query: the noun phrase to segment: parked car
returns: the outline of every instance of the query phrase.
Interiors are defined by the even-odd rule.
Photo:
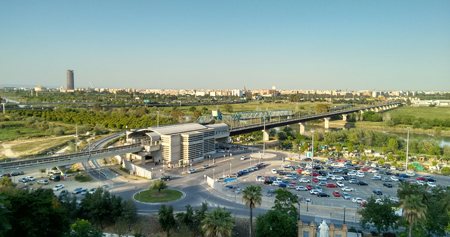
[[[163,176],[159,179],[166,181],[170,181],[170,176]]]
[[[316,195],[320,192],[316,189],[311,189],[310,192],[311,195]]]
[[[61,178],[60,175],[52,175],[49,179],[53,181],[60,181]]]
[[[354,189],[350,187],[346,187],[348,186],[341,188],[341,190],[346,192],[351,191],[349,192],[354,191]]]
[[[345,185],[342,181],[338,181],[336,182],[337,186],[342,187],[346,186]]]
[[[393,176],[392,176],[389,178],[393,181],[398,182],[399,180],[397,177]]]
[[[314,187],[312,185],[308,184],[307,186],[306,184],[306,188],[309,190],[312,190]]]
[[[271,179],[267,179],[267,177],[264,181],[264,184],[269,184],[270,186],[273,182]]]
[[[53,191],[57,191],[64,188],[64,185],[63,184],[60,184],[56,185],[53,189]]]
[[[369,184],[363,181],[358,181],[357,185],[363,186],[367,186]]]
[[[68,194],[69,192],[66,190],[62,190],[59,195],[62,196],[64,196]]]
[[[335,197],[340,197],[340,193],[338,191],[334,191],[333,194]]]
[[[18,179],[18,183],[19,182],[27,183],[29,180],[28,179],[23,177],[23,178]]]
[[[335,184],[329,183],[325,185],[327,186],[325,187],[330,188],[335,188],[338,186]]]
[[[382,195],[382,191],[378,189],[376,190],[374,190],[373,193],[377,195]]]
[[[35,181],[36,179],[32,176],[27,176],[26,178],[30,181]]]
[[[383,183],[383,186],[390,188],[391,188],[394,186],[390,183]]]
[[[343,192],[342,197],[347,200],[351,200],[349,199],[351,198],[349,194],[345,192]]]
[[[45,179],[37,181],[38,185],[39,184],[47,185],[49,183],[47,179]]]
[[[298,182],[303,183],[308,183],[311,181],[305,178],[302,178],[298,180],[300,181]]]
[[[96,190],[96,188],[92,188],[88,191],[90,195],[91,194],[95,194],[94,193]]]
[[[271,172],[273,174],[277,174],[277,170],[276,169],[272,169]]]
[[[350,179],[349,182],[351,184],[355,184],[359,182],[357,179]]]
[[[85,188],[83,188],[80,192],[81,195],[87,195],[85,194],[89,191]]]
[[[427,185],[431,187],[437,187],[437,185],[433,182],[429,182],[431,181],[427,182]]]
[[[322,192],[320,192],[316,195],[319,197],[330,197],[330,195],[326,193]]]
[[[81,187],[77,188],[71,193],[74,194],[78,194],[84,189]]]
[[[202,166],[204,167],[202,168],[207,169],[211,167],[207,164]]]
[[[278,186],[280,188],[285,188],[288,186],[284,183],[279,183]]]
[[[303,186],[297,186],[296,189],[298,191],[308,191],[308,188],[307,188]]]
[[[352,202],[356,203],[360,203],[363,199],[358,197],[356,197],[352,199]]]

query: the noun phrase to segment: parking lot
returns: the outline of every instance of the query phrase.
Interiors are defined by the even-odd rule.
[[[390,181],[376,180],[371,179],[376,174],[369,171],[361,171],[364,175],[364,177],[349,176],[350,179],[354,177],[359,181],[367,182],[367,185],[359,185],[355,183],[351,183],[347,180],[343,180],[344,186],[355,189],[352,191],[345,191],[350,195],[350,199],[344,199],[342,196],[343,192],[339,186],[334,188],[321,185],[322,191],[330,196],[328,197],[320,197],[310,194],[310,191],[297,191],[295,188],[287,189],[297,195],[302,196],[305,203],[307,199],[309,204],[337,207],[342,207],[357,208],[361,207],[359,202],[353,202],[352,198],[360,198],[363,200],[367,200],[370,196],[375,195],[373,190],[380,190],[383,194],[376,196],[380,198],[385,197],[396,197],[399,181],[394,181],[389,178],[395,175],[384,175],[380,174],[381,178],[386,178]],[[251,172],[239,177],[228,184],[230,185],[241,188],[251,185],[257,185],[262,187],[263,195],[270,200],[273,200],[275,195],[268,197],[267,193],[271,189],[275,190],[280,187],[277,185],[271,185],[257,180],[258,176],[269,177],[276,179],[286,180],[286,175],[274,174],[271,170],[283,171],[281,164],[271,164],[258,170]],[[296,178],[285,181],[287,185],[294,182],[296,186],[302,186],[304,187],[309,184],[315,187],[320,185],[315,182],[311,182],[312,176],[299,174],[295,171],[291,170],[284,171],[293,174],[297,174]],[[448,186],[448,178],[441,176],[435,175],[431,177],[436,178],[436,184]],[[420,175],[416,174],[415,176],[406,179],[406,183],[410,180],[416,182]],[[326,183],[336,184],[337,181],[331,179],[327,179]],[[310,181],[309,183],[302,183],[298,181],[302,178],[304,178]],[[332,193],[337,190],[340,194],[340,197],[335,197]],[[388,183],[392,185],[392,188],[383,186],[383,183]],[[224,191],[234,191],[231,189],[227,188],[223,188]],[[323,171],[328,173],[331,171],[325,168]],[[342,176],[345,174],[340,173],[336,173],[337,176]]]

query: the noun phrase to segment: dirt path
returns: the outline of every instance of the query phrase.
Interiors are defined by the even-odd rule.
[[[38,142],[42,141],[42,144],[48,144],[49,142],[50,141],[63,138],[69,137],[73,137],[73,135],[65,135],[67,136],[50,137],[38,138],[22,140],[17,140],[6,142],[4,142],[0,143],[0,157],[5,156],[9,158],[12,158],[21,156],[38,151],[43,148],[42,147],[36,146],[34,144]],[[12,150],[14,146],[26,144],[27,143],[34,143],[32,147],[28,150],[21,152],[15,152]]]

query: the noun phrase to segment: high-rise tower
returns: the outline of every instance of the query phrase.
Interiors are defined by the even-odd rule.
[[[74,90],[74,74],[73,70],[67,70],[67,90]]]

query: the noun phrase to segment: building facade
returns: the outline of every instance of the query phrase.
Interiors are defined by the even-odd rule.
[[[67,90],[74,90],[74,74],[73,70],[67,70]]]

